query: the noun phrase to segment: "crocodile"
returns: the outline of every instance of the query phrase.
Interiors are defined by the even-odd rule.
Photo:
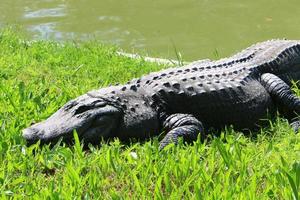
[[[80,140],[86,144],[99,144],[102,139],[107,140],[111,138],[118,138],[123,141],[133,138],[140,140],[159,135],[163,136],[159,146],[160,150],[170,143],[178,143],[179,137],[188,142],[195,141],[198,137],[206,139],[211,129],[220,130],[227,126],[233,126],[236,130],[251,131],[262,126],[263,122],[279,113],[284,117],[288,119],[292,128],[296,131],[300,128],[300,122],[297,117],[300,112],[300,100],[292,91],[291,87],[294,82],[300,79],[300,41],[294,40],[281,40],[270,40],[255,44],[229,57],[214,61],[209,60],[203,61],[196,61],[180,67],[172,67],[134,79],[123,85],[116,85],[88,92],[67,103],[47,119],[23,130],[23,136],[30,145],[40,140],[41,144],[54,143],[60,139],[66,142],[72,141],[75,129]]]

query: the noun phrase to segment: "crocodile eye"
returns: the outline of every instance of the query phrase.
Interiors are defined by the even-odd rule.
[[[95,107],[90,105],[89,106],[85,105],[81,105],[83,106],[80,106],[76,109],[75,114],[75,115],[80,114],[89,110],[93,109]]]
[[[106,102],[100,101],[96,101],[91,104],[87,105],[80,105],[75,111],[75,115],[78,114],[80,114],[90,110],[92,110],[99,107],[104,107],[106,104]]]
[[[67,111],[71,109],[78,104],[76,101],[72,100],[68,102],[63,108]]]

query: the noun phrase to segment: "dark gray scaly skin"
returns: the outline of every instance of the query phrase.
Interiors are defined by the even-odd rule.
[[[237,130],[252,129],[257,127],[262,119],[266,119],[268,115],[273,116],[277,110],[285,117],[291,119],[300,113],[300,100],[291,91],[291,80],[300,80],[300,41],[286,40],[270,40],[252,46],[229,58],[225,58],[217,61],[197,61],[179,68],[171,68],[157,72],[151,73],[138,79],[133,80],[122,86],[113,86],[89,92],[69,102],[61,108],[48,119],[23,130],[23,136],[29,144],[34,143],[39,140],[43,143],[55,142],[61,137],[66,141],[72,140],[73,132],[76,129],[80,139],[87,143],[98,144],[102,138],[106,139],[116,137],[125,140],[132,138],[144,139],[159,134],[163,131],[167,134],[160,143],[160,149],[172,142],[177,143],[179,137],[183,137],[187,141],[194,141],[200,133],[203,139],[209,128],[221,129],[228,125],[233,125]],[[294,129],[298,130],[300,122],[295,120],[291,125]]]

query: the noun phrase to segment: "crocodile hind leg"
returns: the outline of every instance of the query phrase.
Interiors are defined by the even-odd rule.
[[[261,82],[262,84],[269,93],[275,102],[281,110],[283,110],[287,111],[288,115],[292,115],[296,116],[300,114],[300,99],[294,94],[293,93],[289,85],[287,84],[281,79],[275,75],[270,73],[266,73],[261,75]],[[296,133],[299,129],[300,131],[300,120],[295,120],[290,124]]]
[[[164,130],[168,131],[167,132],[166,136],[164,137],[160,143],[160,144],[159,148],[162,149],[167,145],[171,143],[175,143],[176,144],[178,143],[178,139],[179,137],[183,137],[184,141],[193,141],[197,140],[197,137],[199,133],[203,134],[204,133],[204,129],[202,123],[193,116],[188,114],[173,114],[166,118],[166,119],[163,124]]]

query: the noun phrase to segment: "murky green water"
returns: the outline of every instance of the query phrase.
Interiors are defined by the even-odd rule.
[[[222,56],[226,56],[247,46],[252,43],[272,38],[281,38],[300,39],[300,0],[294,0],[176,0],[59,0],[0,0],[0,26],[7,24],[21,24],[33,39],[51,39],[60,40],[97,39],[105,43],[116,44],[128,52],[134,52],[147,53],[152,56],[175,57],[175,48],[180,51],[186,61],[209,57],[213,58],[216,51]]]

